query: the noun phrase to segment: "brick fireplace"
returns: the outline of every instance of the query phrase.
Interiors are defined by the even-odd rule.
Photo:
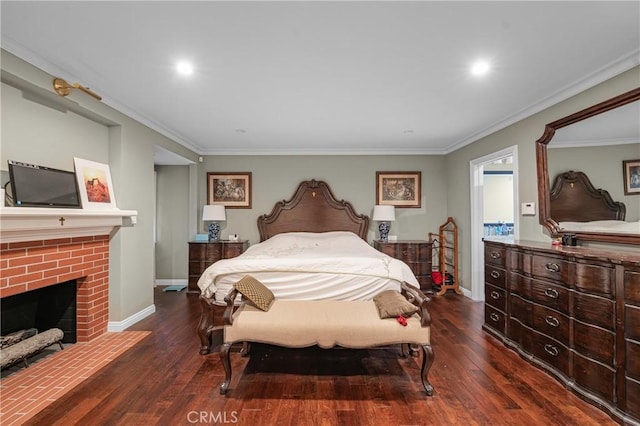
[[[75,279],[77,283],[77,342],[87,342],[107,331],[109,315],[109,235],[91,236],[22,242],[0,243],[0,268],[2,272],[0,280],[0,294],[2,298]]]
[[[88,342],[107,331],[109,320],[109,238],[122,227],[135,225],[137,212],[122,210],[89,211],[80,209],[51,209],[20,207],[0,207],[0,298],[6,297],[74,280],[77,286],[76,303],[77,342]]]

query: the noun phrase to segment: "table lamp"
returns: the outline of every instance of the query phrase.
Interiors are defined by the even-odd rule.
[[[220,228],[219,221],[226,221],[225,207],[221,205],[205,205],[203,209],[203,213],[202,218],[203,222],[211,222],[208,228],[208,232],[209,242],[219,241]]]
[[[375,205],[373,212],[373,220],[380,222],[379,225],[380,241],[388,241],[388,236],[390,228],[390,222],[395,220],[395,207],[390,205]]]

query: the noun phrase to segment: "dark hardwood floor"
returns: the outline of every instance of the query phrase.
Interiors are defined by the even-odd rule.
[[[398,349],[353,350],[312,348],[293,350],[254,345],[249,359],[232,352],[233,379],[226,397],[219,394],[219,387],[224,375],[217,353],[204,356],[198,355],[199,343],[195,332],[200,313],[197,296],[155,289],[156,313],[131,328],[137,330],[149,330],[153,333],[102,370],[30,420],[29,424],[140,425],[208,424],[283,425],[594,425],[615,424],[606,414],[575,396],[550,376],[532,366],[481,330],[483,319],[483,303],[473,302],[462,296],[449,295],[434,298],[430,305],[432,337],[435,360],[429,377],[436,391],[434,397],[426,397],[419,378],[420,358],[400,358]]]

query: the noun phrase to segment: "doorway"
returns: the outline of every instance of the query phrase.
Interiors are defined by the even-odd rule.
[[[504,226],[509,234],[508,238],[517,239],[519,226],[517,213],[518,199],[518,169],[517,146],[512,146],[504,149],[470,161],[470,176],[471,198],[470,202],[471,226],[471,296],[473,300],[484,301],[484,248],[483,239],[485,235],[485,223],[497,223],[485,214],[485,172],[491,169],[501,169],[505,171],[510,168],[511,172],[510,186],[501,185],[500,190],[505,192],[505,199],[511,199],[511,216],[513,220],[512,225],[507,224]],[[497,220],[499,232],[503,234],[502,225]],[[506,165],[503,167],[495,167],[496,164]]]

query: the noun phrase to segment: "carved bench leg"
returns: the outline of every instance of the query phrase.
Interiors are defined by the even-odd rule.
[[[423,358],[421,372],[421,377],[423,385],[428,396],[432,396],[434,391],[433,387],[428,380],[428,374],[432,364],[434,360],[434,353],[431,345],[422,345],[423,353]]]
[[[213,328],[213,312],[212,308],[205,298],[200,297],[201,308],[202,308],[200,320],[197,329],[198,336],[201,344],[199,352],[202,356],[210,353],[211,339],[211,335]]]
[[[242,357],[246,357],[249,356],[251,347],[251,343],[246,341],[242,343],[242,348],[240,352],[240,353]]]
[[[224,382],[220,385],[220,392],[223,396],[226,394],[231,380],[232,371],[230,361],[230,349],[233,343],[224,343],[220,350],[220,358],[224,368],[225,372],[225,378]]]

